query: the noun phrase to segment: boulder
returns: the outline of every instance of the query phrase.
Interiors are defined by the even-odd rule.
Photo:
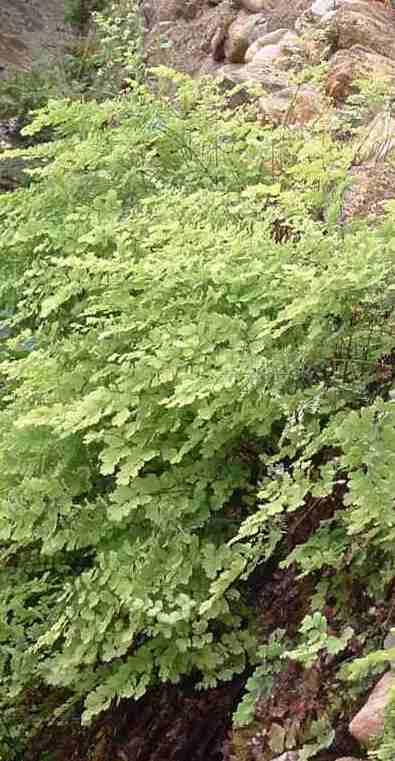
[[[368,745],[382,734],[384,723],[384,711],[389,701],[391,692],[395,685],[395,674],[391,671],[385,674],[379,681],[370,695],[366,703],[350,723],[349,730],[352,736],[360,743],[364,745]],[[395,172],[393,169],[393,188],[395,196]]]
[[[322,99],[319,92],[308,86],[299,87],[293,86],[284,89],[279,92],[259,99],[259,107],[260,121],[264,123],[279,124],[286,124],[289,126],[302,126],[319,117],[323,110],[323,106]]]
[[[394,650],[395,648],[395,630],[391,630],[387,635],[384,640],[383,646],[385,650]],[[395,661],[391,660],[390,665],[391,669],[395,671]]]
[[[245,85],[250,84],[254,86],[259,85],[265,90],[271,92],[275,92],[287,87],[289,84],[287,77],[283,72],[274,70],[273,68],[262,62],[253,62],[245,65],[227,64],[220,67],[216,72],[216,76],[222,83],[225,90],[241,84]]]
[[[354,45],[358,45],[395,60],[395,10],[379,3],[366,0],[344,0],[336,12],[331,14],[327,23],[332,26],[336,37],[338,49],[351,49]],[[327,16],[323,16],[322,23],[326,22]]]
[[[353,165],[349,173],[352,183],[344,195],[341,216],[339,222],[343,223],[355,218],[378,217],[384,213],[386,201],[395,200],[395,169],[390,162],[386,163],[393,153],[395,148],[395,120],[390,118],[383,111],[378,113],[366,128],[355,149]]]
[[[225,59],[231,63],[243,63],[247,49],[251,46],[257,38],[263,35],[266,30],[267,21],[265,14],[251,14],[244,11],[241,11],[235,20],[229,27],[227,31],[227,36],[224,45],[224,51]]]
[[[297,34],[289,30],[279,29],[256,40],[247,50],[245,57],[246,63],[256,62],[260,62],[276,66],[283,69],[290,68],[295,55],[303,56],[303,45]]]
[[[310,9],[313,0],[276,0],[276,2],[273,1],[273,6],[268,17],[268,27],[269,31],[275,30],[281,27],[294,30],[296,21],[305,11]]]
[[[225,57],[225,46],[228,36],[228,31],[233,24],[237,19],[239,15],[232,2],[226,2],[221,5],[220,10],[214,14],[215,24],[209,48],[215,62],[223,61]],[[242,14],[246,17],[248,14]]]
[[[273,0],[241,0],[241,4],[244,9],[253,13],[258,13],[264,11],[270,11],[273,6]]]
[[[266,45],[278,44],[290,31],[286,28],[280,28],[270,32],[266,33],[259,37],[256,41],[255,45],[257,50]]]
[[[319,18],[326,16],[326,14],[332,11],[336,10],[336,0],[315,0],[312,5],[310,11],[313,15]]]
[[[382,163],[389,159],[393,153],[395,145],[395,121],[386,107],[379,111],[364,128],[358,139],[355,149],[353,160],[353,165],[360,165],[371,161],[375,164]]]
[[[387,78],[391,81],[395,81],[395,62],[381,54],[374,52],[359,45],[355,45],[348,50],[339,50],[330,60],[330,65],[326,80],[326,94],[338,103],[343,101],[353,92],[355,80],[365,78]]]

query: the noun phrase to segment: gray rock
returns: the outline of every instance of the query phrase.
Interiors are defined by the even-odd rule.
[[[383,644],[385,650],[391,650],[395,649],[395,635],[391,631],[386,637]],[[392,670],[395,670],[395,660],[391,660],[390,665]],[[394,392],[390,392],[390,399],[391,397],[391,393],[393,393],[395,398],[395,394]]]
[[[253,62],[245,65],[227,64],[218,69],[216,74],[219,79],[227,84],[227,88],[241,84],[261,85],[266,91],[273,92],[278,91],[288,86],[289,82],[284,72],[276,71],[271,67],[266,64]]]
[[[299,38],[294,32],[286,30],[280,29],[273,32],[268,33],[257,39],[248,49],[245,56],[246,63],[258,61],[264,61],[268,65],[276,64],[276,59],[279,59],[287,55],[288,47],[300,44]]]
[[[253,13],[257,13],[265,10],[266,0],[241,0],[241,4],[243,8]]]
[[[57,57],[67,41],[72,41],[75,35],[75,29],[65,21],[65,0],[31,0],[23,2],[14,0],[0,2],[0,56],[1,76],[12,72],[14,68],[25,70],[29,68],[33,62],[40,64]]]
[[[311,13],[315,16],[321,18],[325,16],[328,13],[336,10],[336,0],[315,0],[311,7]]]
[[[385,638],[384,641],[384,649],[386,650],[390,650],[394,648],[395,648],[395,633],[389,632]]]
[[[251,14],[241,10],[237,17],[230,25],[228,29],[224,47],[224,51],[226,60],[231,63],[244,63],[245,53],[252,43],[258,38],[263,36],[266,30],[267,21],[264,14]]]

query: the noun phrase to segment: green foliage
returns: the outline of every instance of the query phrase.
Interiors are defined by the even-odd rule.
[[[234,721],[236,726],[244,726],[250,724],[254,718],[255,714],[255,707],[258,700],[265,697],[268,697],[273,685],[275,675],[279,673],[283,666],[284,643],[283,641],[285,632],[282,630],[277,630],[273,634],[267,644],[260,647],[257,652],[256,659],[259,665],[255,670],[252,676],[247,680],[245,688],[246,692],[237,709],[234,715]]]
[[[329,655],[336,655],[344,650],[354,633],[352,627],[347,627],[340,637],[335,636],[328,633],[328,627],[326,619],[321,613],[317,611],[313,615],[309,615],[304,618],[299,630],[302,640],[300,645],[296,649],[286,651],[284,655],[308,667],[312,666],[320,652],[325,650]]]
[[[90,94],[97,100],[118,96],[120,91],[124,92],[136,81],[143,82],[145,73],[144,60],[143,25],[141,14],[134,0],[116,0],[101,10],[99,6],[93,16],[96,45],[96,76],[91,85]]]
[[[298,752],[300,761],[307,761],[310,759],[315,758],[319,751],[325,750],[331,746],[335,738],[335,733],[329,722],[324,718],[311,723],[308,740]]]
[[[107,3],[107,0],[65,0],[65,14],[64,12],[65,21],[73,25],[82,28],[89,20],[90,14],[96,11],[100,11],[104,9]]]
[[[77,26],[81,26],[83,22],[84,13],[83,8],[83,4],[82,0],[65,0],[65,14],[64,12],[65,21],[69,23]]]
[[[159,82],[172,81],[172,97],[155,97],[135,75],[122,98],[96,101],[50,100],[24,131],[32,139],[49,129],[53,140],[10,155],[28,161],[30,185],[0,198],[0,309],[6,311],[11,337],[2,342],[0,421],[1,648],[0,679],[3,706],[9,708],[31,687],[47,684],[64,689],[70,701],[83,700],[85,723],[122,697],[139,697],[152,685],[191,676],[203,687],[230,678],[255,660],[256,642],[244,596],[245,582],[255,565],[276,555],[312,577],[325,568],[362,578],[377,558],[393,574],[395,406],[372,390],[378,360],[393,347],[394,225],[389,217],[381,227],[354,226],[343,232],[336,223],[337,191],[344,184],[353,151],[330,137],[322,124],[310,130],[264,130],[239,112],[218,111],[222,101],[215,84],[157,70]],[[347,480],[347,494],[332,517],[288,556],[282,540],[288,514],[307,509],[313,510]],[[332,636],[319,609],[303,621],[298,642],[287,653],[307,664],[323,649],[337,655],[346,645],[351,631]],[[236,718],[241,724],[250,719],[255,699],[269,688],[284,646],[275,638],[259,650],[261,659]],[[329,729],[304,752],[311,756],[331,736]],[[244,457],[243,443],[255,441],[259,455]],[[319,460],[323,450],[332,452],[329,462]],[[282,173],[273,172],[273,156]]]

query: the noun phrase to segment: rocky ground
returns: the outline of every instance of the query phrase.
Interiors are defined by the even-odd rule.
[[[336,107],[340,115],[344,101],[353,92],[355,80],[368,77],[378,79],[383,77],[395,83],[395,11],[388,0],[301,0],[290,3],[286,0],[172,0],[144,0],[142,6],[147,28],[146,51],[150,64],[164,63],[196,76],[208,74],[217,77],[226,89],[236,85],[261,85],[266,93],[257,103],[258,117],[263,123],[286,124],[300,127],[320,117],[328,109]],[[383,110],[372,114],[372,122],[367,124],[366,138],[358,148],[352,172],[353,190],[346,195],[343,219],[381,213],[383,202],[395,197],[395,175],[389,158],[395,143],[395,120],[389,117],[389,111]],[[309,84],[295,84],[295,74],[317,64],[327,64],[324,90]],[[238,102],[248,98],[243,90],[238,96]]]
[[[59,56],[61,47],[65,40],[73,35],[73,30],[65,21],[65,0],[6,0],[0,3],[0,75],[4,76],[11,68],[28,69],[35,62],[45,63],[49,58]]]

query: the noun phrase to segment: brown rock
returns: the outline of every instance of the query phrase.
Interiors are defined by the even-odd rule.
[[[258,37],[264,34],[266,25],[266,16],[263,14],[251,14],[244,11],[241,11],[233,23],[229,26],[225,43],[224,50],[226,60],[231,63],[243,63],[245,59],[245,54],[247,50],[255,40]]]
[[[143,14],[149,26],[153,26],[154,24],[178,20],[176,19],[192,20],[198,11],[199,3],[195,0],[143,0],[142,7]]]
[[[342,212],[339,222],[343,223],[356,218],[377,217],[381,216],[384,212],[384,202],[395,199],[395,170],[390,167],[379,164],[366,164],[351,169],[350,173],[353,183],[350,189],[346,191],[343,201]]]
[[[387,672],[378,682],[368,699],[366,703],[354,718],[350,724],[349,731],[358,742],[367,745],[382,734],[384,723],[384,711],[389,701],[392,688],[395,687],[395,674],[392,672]],[[393,180],[395,189],[395,171]]]
[[[337,102],[343,101],[353,92],[355,80],[368,77],[387,78],[392,81],[395,81],[395,62],[380,54],[369,50],[359,45],[355,45],[351,49],[338,51],[331,59],[326,82],[326,94]]]
[[[75,29],[65,21],[65,5],[64,0],[30,0],[22,3],[15,0],[4,1],[0,3],[0,73],[1,79],[8,70],[12,73],[14,67],[23,70],[28,70],[34,62],[41,63],[62,58],[62,50],[65,43],[73,41]]]
[[[226,31],[221,25],[216,30],[213,37],[211,41],[210,48],[213,59],[217,62],[223,61],[225,57],[225,51]]]
[[[269,31],[278,29],[280,27],[285,27],[289,29],[295,29],[296,22],[305,11],[310,8],[312,4],[312,0],[276,0],[270,12],[268,20],[268,27]]]
[[[202,0],[188,0],[188,4],[183,0],[145,0],[144,5],[146,13],[146,31],[144,43],[145,58],[149,66],[164,65],[193,76],[215,72],[218,62],[224,60],[224,46],[227,28],[236,18],[238,11],[234,0],[224,0],[217,6],[210,5]],[[215,61],[213,62],[212,51],[215,51]]]
[[[321,95],[311,87],[305,86],[300,88],[294,87],[288,87],[274,94],[260,98],[259,103],[260,120],[264,123],[279,124],[286,124],[290,126],[302,126],[319,117],[323,110],[323,105]]]
[[[363,0],[355,0],[343,2],[341,7],[332,15],[328,23],[336,31],[337,45],[338,49],[351,49],[354,45],[358,45],[395,60],[395,10],[380,3]]]

